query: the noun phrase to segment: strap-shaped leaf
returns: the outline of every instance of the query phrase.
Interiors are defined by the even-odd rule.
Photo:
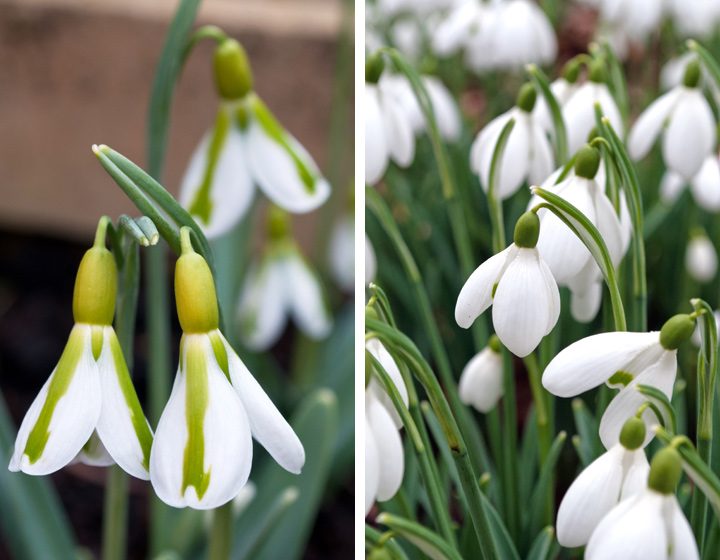
[[[548,526],[541,530],[533,542],[528,553],[527,560],[549,560],[554,557],[553,553],[555,548],[555,532],[552,526]]]
[[[541,468],[540,475],[530,500],[529,507],[526,511],[528,515],[526,519],[527,527],[531,534],[535,533],[540,525],[546,506],[545,496],[552,481],[556,465],[567,436],[566,431],[560,431],[553,442],[545,462]]]
[[[377,523],[384,525],[392,529],[395,533],[408,541],[433,560],[462,560],[460,554],[455,550],[443,539],[435,533],[415,522],[390,513],[382,513],[376,518]]]

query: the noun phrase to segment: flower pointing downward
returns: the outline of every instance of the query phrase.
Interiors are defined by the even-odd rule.
[[[599,428],[602,444],[609,449],[618,440],[621,429],[627,419],[634,415],[645,399],[636,388],[640,383],[658,388],[670,399],[677,370],[677,349],[681,343],[689,339],[696,327],[693,316],[680,314],[670,318],[663,326],[660,332],[639,333],[635,332],[615,332],[598,334],[577,341],[560,352],[548,365],[543,373],[542,384],[552,394],[562,397],[572,397],[605,383],[610,387],[620,389],[603,414]],[[649,427],[657,423],[655,416],[649,409],[643,413],[643,418]],[[652,437],[652,431],[648,430],[644,446]]]
[[[113,254],[104,247],[108,218],[102,218],[99,223],[94,246],[85,253],[77,273],[73,301],[74,326],[60,360],[28,411],[20,427],[9,469],[35,475],[45,475],[56,471],[77,458],[92,465],[107,465],[115,462],[132,476],[148,480],[148,464],[153,436],[137,398],[119,342],[112,326],[117,288],[117,271]]]
[[[247,482],[252,462],[252,435],[283,468],[293,473],[299,473],[305,461],[304,449],[293,430],[234,351],[218,328],[218,312],[213,277],[205,260],[192,249],[188,228],[181,228],[182,254],[176,265],[175,288],[178,316],[183,333],[180,345],[180,362],[170,398],[160,418],[150,457],[150,478],[156,493],[164,502],[172,506],[205,509],[215,508],[233,499]]]
[[[519,218],[515,228],[514,243],[479,266],[466,281],[458,297],[455,310],[455,319],[460,327],[469,328],[477,317],[492,304],[493,308],[492,318],[496,333],[503,345],[519,357],[525,357],[535,349],[542,338],[552,330],[559,318],[560,304],[558,288],[550,270],[539,254],[536,246],[539,234],[539,219],[535,213],[527,212]]]
[[[467,364],[461,374],[458,390],[461,401],[465,404],[471,405],[480,412],[486,413],[493,409],[503,394],[503,371],[500,340],[494,334],[488,342],[488,346],[475,355]]]
[[[214,126],[204,137],[192,156],[180,186],[180,202],[200,224],[208,237],[217,237],[230,230],[248,212],[257,185],[272,202],[291,212],[304,213],[315,209],[325,202],[330,192],[330,186],[322,176],[311,156],[281,125],[253,89],[253,79],[245,51],[239,43],[232,39],[225,39],[216,49],[214,63],[216,85],[221,101]]]

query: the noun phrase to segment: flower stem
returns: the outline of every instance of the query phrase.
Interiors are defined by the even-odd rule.
[[[208,560],[229,560],[231,552],[232,540],[233,505],[232,500],[226,504],[214,510],[212,527],[209,542]]]
[[[128,478],[125,472],[117,465],[109,467],[106,485],[103,519],[102,548],[101,560],[122,560],[126,558],[126,548],[128,496]]]

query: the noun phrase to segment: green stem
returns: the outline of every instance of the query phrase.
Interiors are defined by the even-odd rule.
[[[231,501],[226,504],[214,510],[213,516],[213,520],[209,542],[208,560],[230,560],[232,537],[233,507],[233,502]]]
[[[503,347],[502,351],[503,359],[503,425],[502,444],[504,469],[501,475],[501,480],[503,491],[505,519],[509,533],[513,539],[517,539],[520,526],[520,513],[517,441],[517,411],[515,378],[512,357],[508,350]]]

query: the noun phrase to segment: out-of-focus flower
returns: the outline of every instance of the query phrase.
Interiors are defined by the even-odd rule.
[[[369,238],[366,233],[365,238],[365,284],[367,285],[375,279],[377,271],[377,262],[374,249]]]
[[[471,148],[470,159],[471,168],[479,177],[484,190],[488,192],[491,163],[500,134],[507,123],[513,118],[515,123],[507,139],[504,152],[498,167],[494,195],[501,200],[511,197],[525,182],[538,184],[545,180],[554,168],[552,149],[542,125],[538,123],[533,113],[537,94],[532,84],[525,84],[519,92],[516,106],[494,119],[484,127],[477,136]]]
[[[78,269],[73,296],[73,315],[75,323],[59,362],[26,413],[19,430],[8,469],[32,475],[43,475],[55,472],[75,459],[96,466],[105,466],[115,462],[131,475],[145,480],[149,478],[148,469],[153,436],[134,389],[119,341],[112,326],[117,289],[117,271],[114,256],[105,246],[106,230],[109,220],[103,217],[99,223],[94,246],[85,253]]]
[[[685,259],[685,263],[686,269],[692,278],[701,283],[706,283],[711,281],[716,275],[718,264],[718,259],[716,250],[713,244],[704,231],[701,229],[691,233],[691,237],[686,250]]]
[[[315,209],[325,202],[330,193],[329,183],[324,179],[312,158],[294,137],[284,129],[253,89],[252,75],[244,49],[236,40],[226,39],[216,49],[214,62],[216,86],[221,100],[215,123],[201,141],[192,156],[181,182],[179,200],[209,237],[217,237],[227,232],[241,220],[251,205],[257,185],[272,202],[292,213],[304,213]]]
[[[487,346],[470,360],[462,371],[458,387],[460,400],[467,405],[471,405],[480,412],[486,413],[493,409],[503,394],[503,372],[500,339],[494,334],[490,339]]]
[[[689,37],[707,37],[717,30],[720,20],[720,4],[714,0],[666,0],[666,8],[668,15],[675,25],[676,30],[682,35]]]
[[[639,160],[647,154],[661,132],[663,137],[662,152],[664,161],[668,169],[690,181],[700,170],[707,157],[711,155],[716,146],[716,123],[709,105],[699,88],[700,72],[699,62],[695,59],[687,65],[683,83],[662,96],[650,105],[640,116],[630,132],[628,139],[628,149],[632,159]]]
[[[238,310],[241,337],[247,346],[254,350],[264,350],[270,347],[280,338],[290,316],[304,334],[315,340],[326,338],[332,327],[332,318],[325,303],[322,286],[317,276],[301,254],[299,248],[289,234],[289,216],[276,207],[271,209],[268,220],[269,232],[269,241],[261,262],[250,267],[241,292]]]
[[[191,507],[197,509],[213,509],[237,497],[247,480],[252,466],[252,437],[256,439],[284,469],[296,474],[300,472],[305,460],[304,449],[296,434],[240,359],[218,328],[219,314],[212,274],[205,260],[193,250],[188,228],[181,228],[182,252],[175,269],[175,293],[178,316],[183,335],[180,344],[180,360],[171,395],[160,418],[150,457],[150,479],[159,498],[172,507]]]
[[[695,201],[700,207],[710,212],[720,212],[720,158],[715,152],[705,159],[698,173],[688,181],[678,174],[669,170],[663,175],[660,186],[660,196],[662,201],[667,204],[673,204],[688,184]]]
[[[330,270],[339,287],[343,290],[349,292],[353,291],[354,287],[355,256],[354,247],[355,233],[354,229],[355,223],[352,216],[348,215],[338,220],[333,229],[329,249],[329,260]]]
[[[550,270],[541,257],[536,247],[540,225],[537,215],[532,212],[527,212],[520,217],[515,227],[514,242],[504,250],[482,263],[466,281],[458,297],[455,310],[456,323],[463,328],[469,328],[478,316],[491,305],[493,306],[492,318],[495,331],[503,345],[520,358],[531,353],[556,324],[560,314],[560,302],[558,288]]]

